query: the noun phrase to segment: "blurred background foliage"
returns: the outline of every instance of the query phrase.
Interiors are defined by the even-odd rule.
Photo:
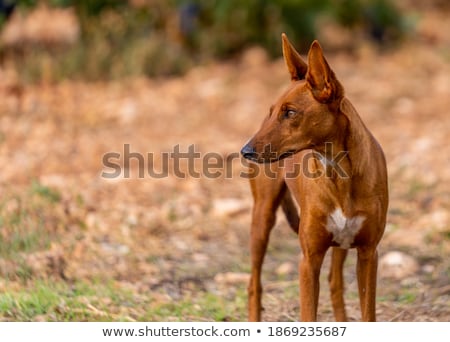
[[[367,38],[382,46],[398,43],[407,31],[404,19],[392,0],[189,0],[131,0],[127,1],[113,0],[0,0],[3,27],[14,11],[23,16],[39,7],[71,9],[77,18],[78,28],[77,40],[66,43],[21,42],[12,46],[1,44],[1,61],[15,64],[22,78],[32,82],[46,80],[56,81],[68,78],[90,80],[113,79],[135,75],[164,76],[183,73],[192,66],[213,59],[223,59],[233,57],[249,46],[259,45],[265,48],[272,58],[280,55],[280,32],[286,32],[294,43],[304,53],[313,39],[317,37],[318,20],[324,18],[345,29]]]

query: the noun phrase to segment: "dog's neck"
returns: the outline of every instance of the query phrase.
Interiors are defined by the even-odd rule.
[[[339,108],[343,121],[338,121],[338,125],[342,126],[338,131],[341,133],[331,141],[331,148],[327,148],[325,145],[316,150],[320,155],[318,159],[325,169],[339,169],[344,171],[345,175],[334,173],[332,178],[338,191],[342,193],[353,193],[358,192],[361,187],[369,191],[377,186],[378,183],[381,178],[379,173],[383,169],[373,165],[384,165],[384,156],[378,144],[348,99],[344,98],[341,102]],[[338,158],[338,155],[344,153],[346,157]],[[336,162],[340,164],[337,167]]]
[[[387,177],[386,170],[386,163],[383,151],[377,141],[366,127],[359,115],[348,99],[344,98],[341,102],[340,109],[341,113],[347,117],[348,121],[348,126],[347,135],[345,138],[345,147],[348,152],[348,158],[351,165],[351,174],[353,186],[355,187],[354,191],[358,192],[363,188],[366,194],[376,192],[383,188],[387,187],[386,181]]]

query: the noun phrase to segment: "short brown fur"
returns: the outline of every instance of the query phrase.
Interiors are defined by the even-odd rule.
[[[252,265],[251,278],[248,290],[248,312],[250,321],[261,321],[261,270],[271,230],[274,224],[277,207],[281,204],[291,227],[299,236],[302,253],[299,265],[300,299],[300,320],[305,321],[316,321],[319,293],[319,275],[325,253],[332,246],[332,259],[329,277],[332,304],[336,321],[347,321],[344,300],[343,265],[347,254],[347,246],[341,248],[327,228],[332,212],[339,209],[344,219],[359,217],[363,218],[349,248],[357,248],[357,273],[362,321],[376,321],[375,306],[377,263],[377,246],[384,232],[388,202],[387,175],[385,157],[380,146],[364,124],[358,114],[344,94],[344,90],[325,58],[318,42],[313,42],[308,54],[308,65],[304,62],[283,33],[282,37],[284,59],[291,78],[291,84],[287,90],[273,105],[269,116],[265,118],[260,129],[241,151],[244,157],[253,161],[249,166],[256,174],[249,179],[254,200],[251,232],[251,251]],[[315,158],[309,164],[310,173],[325,172],[329,177],[309,177],[301,173],[293,177],[287,177],[288,172],[305,161],[308,154],[322,155],[325,160],[334,160],[332,156],[345,151],[345,156],[338,164],[348,177],[344,177],[336,172],[327,173],[328,164]],[[262,170],[262,163],[269,163],[276,177],[268,177]],[[333,155],[325,147],[330,143],[333,148]],[[301,218],[292,199],[299,205]],[[270,144],[271,150],[269,155],[266,149]]]

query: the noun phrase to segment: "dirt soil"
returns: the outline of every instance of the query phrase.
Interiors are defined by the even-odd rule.
[[[194,164],[201,177],[177,178],[171,166],[168,177],[159,180],[146,174],[141,178],[136,157],[129,166],[130,177],[103,178],[101,172],[113,172],[101,161],[107,152],[118,152],[122,157],[110,159],[123,165],[125,144],[149,160],[148,153],[153,153],[155,170],[161,170],[163,152],[172,152],[177,144],[184,153],[192,143],[202,155],[211,152],[232,157],[256,130],[272,103],[289,83],[283,60],[269,61],[262,49],[252,48],[236,61],[196,67],[183,77],[168,79],[132,79],[106,83],[85,83],[69,81],[54,85],[31,85],[19,83],[10,70],[2,70],[0,80],[0,198],[4,218],[32,205],[33,192],[55,197],[51,205],[30,209],[31,220],[38,220],[48,239],[42,246],[22,250],[17,258],[8,257],[8,250],[0,260],[0,290],[7,292],[24,286],[32,292],[34,281],[49,279],[64,282],[106,280],[149,300],[150,306],[192,300],[209,292],[231,301],[242,295],[243,304],[223,320],[246,320],[245,292],[249,269],[249,228],[252,200],[247,180],[239,175],[245,169],[238,158],[233,159],[230,177],[206,178],[200,160]],[[438,37],[430,38],[427,32],[433,33],[432,18],[421,38],[390,51],[380,51],[374,46],[363,44],[353,52],[329,52],[328,59],[345,88],[347,95],[385,150],[389,171],[390,203],[386,232],[381,244],[377,312],[380,321],[450,321],[450,311],[450,57],[448,29],[436,28]],[[299,312],[297,281],[298,240],[279,214],[264,267],[264,320],[279,321],[296,320]],[[346,294],[350,320],[360,320],[355,273],[355,256],[353,251],[346,263]],[[328,258],[323,273],[319,320],[333,321],[326,280]],[[208,315],[178,317],[168,314],[161,319],[210,320]],[[2,226],[3,242],[13,230],[4,219]],[[17,272],[24,262],[29,273],[25,282]],[[135,310],[129,312],[130,319],[140,319]],[[2,319],[13,320],[18,318],[11,314]],[[436,13],[435,20],[448,20]],[[182,171],[189,167],[183,162]]]

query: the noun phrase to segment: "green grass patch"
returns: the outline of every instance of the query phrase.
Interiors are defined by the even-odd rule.
[[[28,191],[20,195],[14,195],[3,199],[0,203],[0,257],[11,259],[17,259],[21,253],[28,253],[40,250],[44,250],[48,249],[52,241],[56,236],[57,222],[62,221],[57,218],[58,211],[55,209],[60,200],[60,194],[55,190],[45,186],[35,181],[31,185]]]
[[[236,321],[245,320],[246,296],[245,291],[237,291],[234,295],[223,296],[213,293],[201,292],[191,296],[187,295],[179,300],[158,302],[152,294],[144,295],[137,294],[124,288],[119,284],[114,282],[78,282],[74,284],[69,284],[65,282],[51,282],[37,281],[29,284],[23,289],[0,293],[0,320],[15,321],[124,321],[136,320],[141,321]]]
[[[131,292],[110,283],[102,284],[82,282],[71,284],[60,282],[54,283],[39,281],[28,285],[22,289],[0,294],[0,317],[12,321],[33,321],[37,320],[54,321],[124,321],[129,320],[128,315],[123,313],[123,306],[139,305]]]
[[[61,197],[61,196],[58,191],[49,187],[43,185],[36,181],[33,181],[32,185],[30,190],[32,195],[36,195],[43,198],[43,199],[47,200],[51,203],[55,203],[60,201]]]
[[[58,293],[49,287],[43,284],[38,284],[31,292],[26,291],[15,293],[5,293],[0,295],[0,313],[10,316],[15,316],[17,320],[24,321],[32,320],[33,317],[45,314],[56,307],[58,304],[59,298]]]
[[[241,321],[245,319],[246,297],[245,291],[239,290],[232,296],[227,297],[211,293],[202,292],[191,298],[185,298],[175,302],[158,304],[151,307],[141,319],[147,321]]]
[[[403,292],[405,293],[401,293],[398,298],[398,301],[405,304],[411,304],[415,302],[417,297],[417,294],[412,292]]]

